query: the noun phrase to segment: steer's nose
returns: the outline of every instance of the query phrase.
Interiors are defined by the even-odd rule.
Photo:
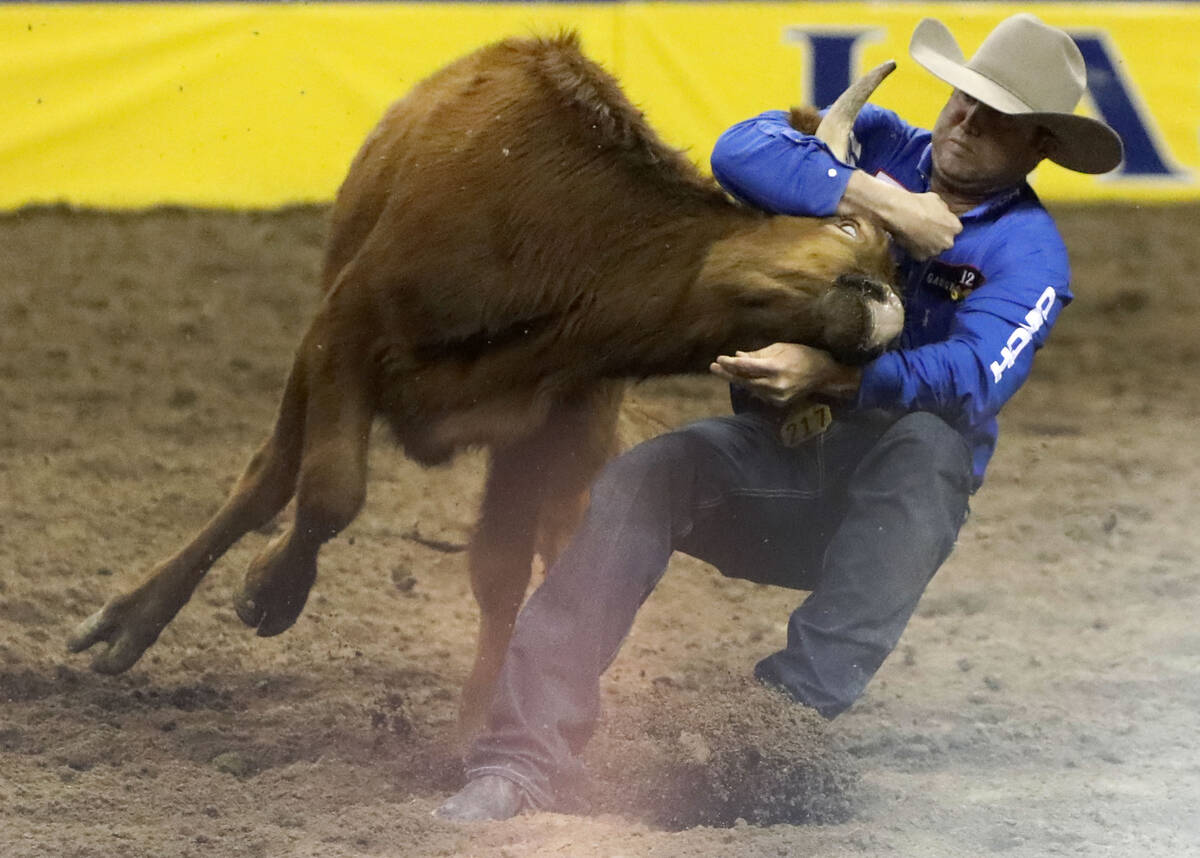
[[[904,312],[903,305],[897,293],[889,287],[885,289],[886,295],[881,301],[873,302],[869,305],[870,327],[870,346],[877,348],[884,348],[901,332],[904,320]]]
[[[885,302],[892,287],[865,274],[859,273],[849,273],[839,276],[835,282],[837,286],[855,290],[862,293],[868,299],[879,302]]]

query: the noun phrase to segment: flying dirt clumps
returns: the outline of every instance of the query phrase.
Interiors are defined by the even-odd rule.
[[[611,713],[586,758],[593,777],[593,810],[643,818],[655,825],[677,830],[698,826],[731,827],[740,820],[755,825],[841,822],[850,817],[859,778],[847,755],[832,748],[824,721],[816,712],[749,678],[725,676],[715,682],[710,674],[701,688],[657,687],[627,711]]]

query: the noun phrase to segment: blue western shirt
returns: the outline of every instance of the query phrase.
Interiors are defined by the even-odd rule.
[[[1067,251],[1054,223],[1030,187],[1024,183],[991,199],[960,216],[963,228],[952,247],[935,258],[918,263],[896,248],[904,288],[905,322],[898,347],[865,366],[856,408],[935,412],[962,433],[972,449],[976,489],[981,482],[997,441],[997,413],[1029,376],[1035,351],[1042,346],[1062,307],[1071,301]],[[770,111],[731,127],[718,141],[711,156],[714,176],[729,193],[746,203],[774,213],[816,217],[833,216],[852,171],[832,155],[824,143],[791,128],[785,112]],[[851,155],[856,167],[918,193],[930,190],[931,132],[907,124],[894,113],[868,104],[855,121]]]

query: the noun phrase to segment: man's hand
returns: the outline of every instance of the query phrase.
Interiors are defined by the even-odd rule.
[[[956,237],[962,228],[961,222],[938,195],[932,192],[914,193],[856,170],[851,177],[838,208],[839,214],[872,216],[881,221],[896,240],[914,259],[921,260],[934,256],[952,246]]]
[[[861,378],[861,371],[838,363],[825,351],[794,343],[776,343],[751,353],[739,351],[733,356],[720,355],[710,366],[711,372],[727,381],[744,387],[754,395],[773,405],[782,406],[799,397],[812,394],[821,394],[838,398],[850,398],[857,392]]]

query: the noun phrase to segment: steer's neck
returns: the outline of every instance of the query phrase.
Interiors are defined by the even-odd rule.
[[[796,329],[797,320],[786,317],[786,308],[776,315],[770,301],[782,290],[767,274],[777,266],[764,247],[763,234],[772,232],[771,219],[732,207],[728,217],[696,219],[665,230],[661,241],[645,243],[640,252],[621,259],[622,278],[632,276],[636,287],[624,294],[625,300],[597,308],[596,318],[605,318],[606,340],[601,346],[607,376],[642,376],[706,371],[713,358],[734,348],[750,349],[769,344],[787,329],[803,335],[811,332]],[[820,279],[813,277],[814,291]]]

